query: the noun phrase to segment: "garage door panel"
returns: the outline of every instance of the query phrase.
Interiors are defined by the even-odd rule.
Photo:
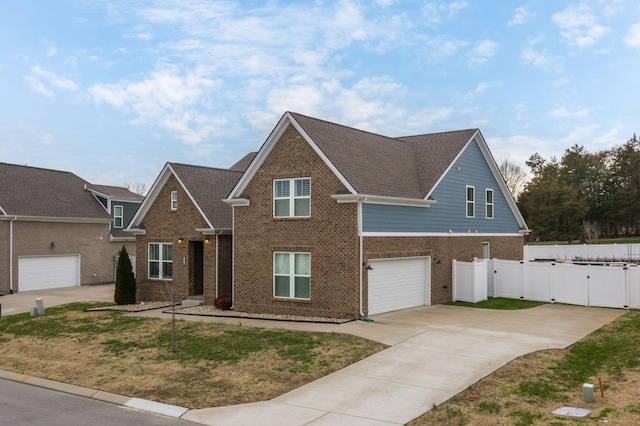
[[[18,262],[18,291],[27,291],[58,288],[80,286],[80,258],[77,254],[67,256],[50,256],[28,257],[19,257]]]
[[[430,294],[430,265],[428,257],[419,257],[415,258],[387,259],[370,260],[370,264],[373,269],[369,271],[368,280],[369,286],[368,309],[370,315],[429,304]]]

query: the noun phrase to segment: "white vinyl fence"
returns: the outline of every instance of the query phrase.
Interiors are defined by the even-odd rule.
[[[548,262],[530,262],[493,259],[470,262],[461,262],[453,261],[453,300],[458,301],[478,302],[490,296],[587,306],[618,308],[640,308],[640,268],[636,265],[595,265]]]
[[[552,260],[575,260],[604,261],[640,261],[640,244],[579,244],[577,245],[525,245],[523,249],[523,260],[530,260],[541,259]]]

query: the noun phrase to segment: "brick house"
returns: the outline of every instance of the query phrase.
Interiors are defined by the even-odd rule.
[[[143,197],[129,191],[125,188],[92,184],[69,172],[9,164],[0,162],[0,295],[14,292],[107,283],[113,282],[115,278],[114,259],[124,244],[131,253],[135,248],[135,242],[119,233],[138,207]]]
[[[136,277],[138,301],[159,301],[168,300],[170,290],[164,282],[175,284],[176,296],[182,299],[200,297],[208,304],[213,304],[216,295],[231,294],[232,272],[232,210],[222,201],[237,182],[254,155],[249,154],[230,169],[221,169],[173,163],[167,163],[155,181],[127,229],[136,239]]]
[[[476,258],[520,259],[527,227],[500,174],[481,132],[477,129],[394,138],[366,132],[287,111],[282,117],[247,169],[224,201],[233,208],[233,289],[234,311],[344,318],[355,318],[388,311],[451,301],[451,259],[469,261]]]

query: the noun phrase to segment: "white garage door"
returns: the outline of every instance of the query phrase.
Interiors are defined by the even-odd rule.
[[[80,256],[76,255],[69,256],[50,256],[28,257],[19,257],[18,272],[18,292],[66,287],[80,286]]]
[[[373,269],[368,271],[368,311],[369,315],[426,305],[430,305],[430,257],[411,257],[409,258],[385,259],[370,260],[370,265]]]

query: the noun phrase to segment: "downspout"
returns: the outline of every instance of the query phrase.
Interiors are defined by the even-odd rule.
[[[10,283],[9,289],[9,293],[13,295],[13,222],[18,219],[15,217],[10,221],[9,238],[9,285]]]
[[[235,306],[235,252],[234,254],[235,248],[235,206],[232,205],[232,249],[231,247],[232,253],[232,269],[231,273],[232,277],[232,290],[231,288],[232,305],[230,309],[233,310]]]
[[[216,241],[215,242],[216,246],[215,247],[216,253],[215,266],[216,270],[215,283],[215,292],[216,298],[220,296],[218,288],[219,284],[219,237],[222,233],[222,231],[219,231],[219,232],[215,234]]]
[[[219,235],[220,234],[216,233],[215,238],[215,251],[216,255],[215,262],[215,268],[216,272],[215,279],[215,298],[219,297],[218,290],[218,281],[219,273],[218,269],[219,265],[218,258],[219,260]]]
[[[363,310],[363,246],[362,223],[362,200],[358,200],[357,204],[358,214],[358,224],[359,246],[359,313],[361,318],[365,318]]]

